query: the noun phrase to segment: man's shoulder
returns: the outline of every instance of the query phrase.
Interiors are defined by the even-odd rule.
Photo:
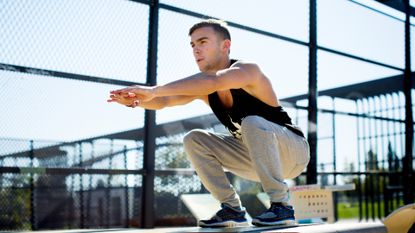
[[[238,60],[236,62],[232,64],[230,68],[234,67],[238,67],[252,74],[262,73],[261,72],[261,70],[258,64],[254,62],[250,61]]]
[[[241,65],[256,64],[255,62],[247,60],[241,59],[231,59],[232,66],[233,65],[237,65],[235,64]]]
[[[244,60],[234,60],[234,61],[231,66],[232,67],[236,67],[253,68],[258,68],[258,64],[256,62]]]

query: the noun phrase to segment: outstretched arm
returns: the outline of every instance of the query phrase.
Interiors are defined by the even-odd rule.
[[[197,96],[182,96],[184,95],[176,96],[172,96],[158,97],[154,98],[149,101],[143,101],[138,98],[132,93],[130,93],[129,96],[124,96],[120,94],[111,94],[109,99],[106,101],[111,102],[115,102],[124,105],[128,107],[141,107],[145,109],[154,110],[158,110],[167,107],[182,105],[186,104],[196,99],[200,99],[204,100],[208,98]]]
[[[133,96],[144,103],[158,97],[175,96],[206,96],[216,91],[243,88],[254,88],[263,75],[255,64],[240,64],[236,63],[234,66],[224,69],[212,74],[204,73],[199,73],[164,85],[148,87],[146,86],[133,86],[110,92],[114,95],[121,95],[127,98]]]

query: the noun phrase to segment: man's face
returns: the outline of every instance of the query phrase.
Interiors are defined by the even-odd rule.
[[[191,35],[191,41],[190,43],[193,49],[193,54],[196,62],[199,68],[199,70],[203,72],[214,71],[219,61],[221,54],[222,56],[221,45],[223,40],[219,39],[213,28],[209,27],[203,27],[195,30]]]

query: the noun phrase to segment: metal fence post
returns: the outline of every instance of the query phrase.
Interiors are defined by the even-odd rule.
[[[318,95],[317,88],[317,11],[316,0],[309,0],[310,7],[309,24],[309,83],[308,106],[308,139],[310,147],[310,161],[307,168],[307,184],[313,184],[317,183],[317,113],[317,99]]]
[[[413,138],[414,140],[413,133],[414,133],[413,126],[412,93],[412,86],[413,84],[411,72],[411,68],[410,29],[410,5],[409,0],[404,1],[406,17],[405,24],[405,61],[404,82],[405,104],[405,154],[403,166],[403,174],[408,180],[413,182],[408,182],[404,187],[404,203],[408,204],[413,203],[414,199],[413,168]]]
[[[156,125],[155,112],[154,110],[146,110],[145,115],[144,134],[145,132],[144,143],[144,149],[143,147],[144,154],[143,165],[144,171],[142,189],[143,187],[142,198],[141,219],[143,228],[154,228],[155,209],[154,204],[155,200],[154,195],[154,182],[155,174],[154,176],[155,162],[155,129]],[[159,0],[152,0],[150,5],[149,26],[147,74],[147,85],[156,85],[157,63],[158,32],[159,10]]]

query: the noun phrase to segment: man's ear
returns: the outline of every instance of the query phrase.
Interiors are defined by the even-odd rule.
[[[225,39],[223,42],[223,49],[227,49],[225,50],[230,51],[231,43],[232,42],[228,39]]]

